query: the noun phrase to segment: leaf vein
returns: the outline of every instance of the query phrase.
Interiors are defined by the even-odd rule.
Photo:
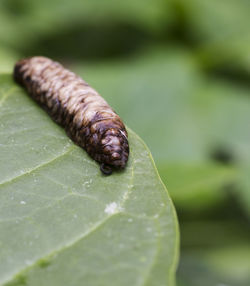
[[[62,153],[58,156],[57,156],[52,159],[37,166],[32,169],[28,170],[24,173],[18,176],[11,178],[8,180],[1,182],[0,183],[0,187],[4,185],[9,184],[18,179],[19,179],[24,176],[32,173],[37,170],[42,168],[48,165],[57,160],[71,152],[73,150],[75,146],[71,146],[68,150]]]

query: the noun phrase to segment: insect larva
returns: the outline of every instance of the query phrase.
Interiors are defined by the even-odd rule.
[[[40,57],[33,57],[21,60],[16,63],[14,70],[14,77],[15,81],[25,87],[29,93],[51,116],[55,121],[64,127],[67,133],[72,139],[76,143],[85,149],[90,156],[95,160],[100,163],[100,168],[103,173],[108,175],[112,173],[112,169],[123,169],[127,163],[129,152],[129,147],[127,137],[127,132],[123,123],[120,118],[111,108],[103,98],[81,78],[58,63],[51,60],[50,58]]]

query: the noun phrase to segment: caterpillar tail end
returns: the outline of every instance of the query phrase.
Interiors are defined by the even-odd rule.
[[[27,59],[24,59],[19,61],[15,64],[13,72],[13,77],[14,81],[22,86],[24,85],[23,73],[22,69],[24,64],[26,63]]]

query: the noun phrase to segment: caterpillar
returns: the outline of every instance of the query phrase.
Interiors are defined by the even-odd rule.
[[[113,170],[124,169],[128,160],[129,152],[128,135],[125,127],[121,119],[102,97],[82,79],[74,73],[66,69],[60,64],[48,58],[40,56],[36,56],[30,58],[22,59],[15,64],[13,75],[15,81],[26,89],[33,99],[39,103],[57,123],[64,127],[68,135],[76,144],[85,149],[88,154],[96,161],[100,164],[100,168],[103,173],[107,175],[111,174]]]

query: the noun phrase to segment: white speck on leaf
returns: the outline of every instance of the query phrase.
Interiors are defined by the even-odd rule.
[[[26,265],[31,265],[32,263],[33,262],[29,260],[25,260]]]
[[[105,208],[104,212],[108,214],[113,214],[119,212],[121,210],[117,203],[116,202],[112,202],[108,204],[107,204]]]
[[[20,201],[20,204],[25,205],[27,203],[24,201]]]

